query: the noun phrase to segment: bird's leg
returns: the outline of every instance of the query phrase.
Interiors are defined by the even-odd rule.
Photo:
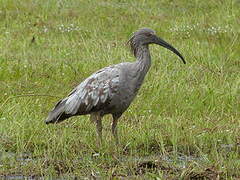
[[[101,145],[102,139],[102,116],[101,118],[100,114],[96,114],[96,126],[98,138],[98,144]]]
[[[91,113],[90,118],[90,119],[92,123],[96,123],[96,127],[97,137],[98,135],[97,140],[98,138],[97,143],[99,145],[101,145],[102,137],[102,118],[98,112],[94,113]]]
[[[91,113],[90,115],[90,119],[91,123],[95,123],[97,119],[96,116],[98,115],[95,113]]]
[[[118,119],[119,117],[113,115],[112,129],[112,133],[115,139],[116,144],[119,144],[118,134],[117,131],[117,127]]]
[[[102,139],[102,121],[100,116],[99,118],[96,122],[96,125],[98,137],[101,143]]]

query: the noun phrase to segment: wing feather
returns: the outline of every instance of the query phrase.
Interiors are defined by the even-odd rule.
[[[88,78],[86,79],[80,84],[71,92],[67,98],[65,109],[65,113],[75,115],[73,114],[80,113],[86,113],[90,111],[95,107],[100,107],[105,104],[108,100],[111,100],[114,95],[116,93],[119,86],[119,75],[120,71],[117,67],[113,66],[102,69],[94,74],[93,74]]]

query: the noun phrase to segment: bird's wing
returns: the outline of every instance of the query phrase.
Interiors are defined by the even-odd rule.
[[[90,112],[92,108],[97,107],[99,107],[112,99],[112,98],[117,92],[119,85],[119,78],[120,70],[115,66],[109,66],[111,67],[104,68],[91,75],[91,76],[86,79],[80,84],[70,93],[66,99],[65,108],[65,113],[73,115],[77,113],[84,113]]]

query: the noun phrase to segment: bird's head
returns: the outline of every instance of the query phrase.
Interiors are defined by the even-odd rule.
[[[135,56],[137,52],[139,47],[150,44],[157,44],[168,49],[179,56],[185,65],[186,63],[182,55],[171,45],[156,35],[155,31],[151,29],[147,28],[142,28],[140,29],[134,33],[133,32],[133,36],[129,39],[128,43],[130,44],[131,49]]]

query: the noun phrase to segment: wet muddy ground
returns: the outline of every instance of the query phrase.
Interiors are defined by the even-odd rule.
[[[173,177],[177,174],[183,173],[193,164],[207,164],[208,160],[205,156],[198,157],[192,156],[187,156],[183,154],[179,154],[175,155],[167,154],[169,155],[159,155],[140,157],[130,157],[128,156],[118,160],[120,164],[128,163],[135,164],[134,170],[134,174],[129,174],[129,176],[118,174],[113,175],[121,179],[130,178],[140,177],[147,173],[155,173],[161,171],[163,172],[163,177],[166,178],[174,179]],[[51,176],[51,177],[35,175],[30,176],[26,176],[20,173],[12,174],[0,175],[1,179],[15,180],[16,179],[20,180],[25,179],[33,180],[37,179],[42,180],[40,179],[50,178],[55,180],[72,179],[99,179],[102,177],[95,171],[91,171],[93,172],[86,177],[81,177],[69,176],[64,174],[57,176]],[[0,155],[0,168],[3,164],[7,160],[15,159],[20,165],[27,165],[36,161],[31,155],[26,153],[18,155],[14,153],[8,152],[2,152]],[[194,178],[200,178],[215,179],[219,177],[221,173],[215,170],[214,167],[210,168],[205,168],[205,170],[198,173],[194,172],[187,173],[185,177]],[[232,145],[223,145],[223,149],[227,150],[227,151],[231,150]],[[93,160],[97,158],[101,154],[97,153],[93,155]]]

